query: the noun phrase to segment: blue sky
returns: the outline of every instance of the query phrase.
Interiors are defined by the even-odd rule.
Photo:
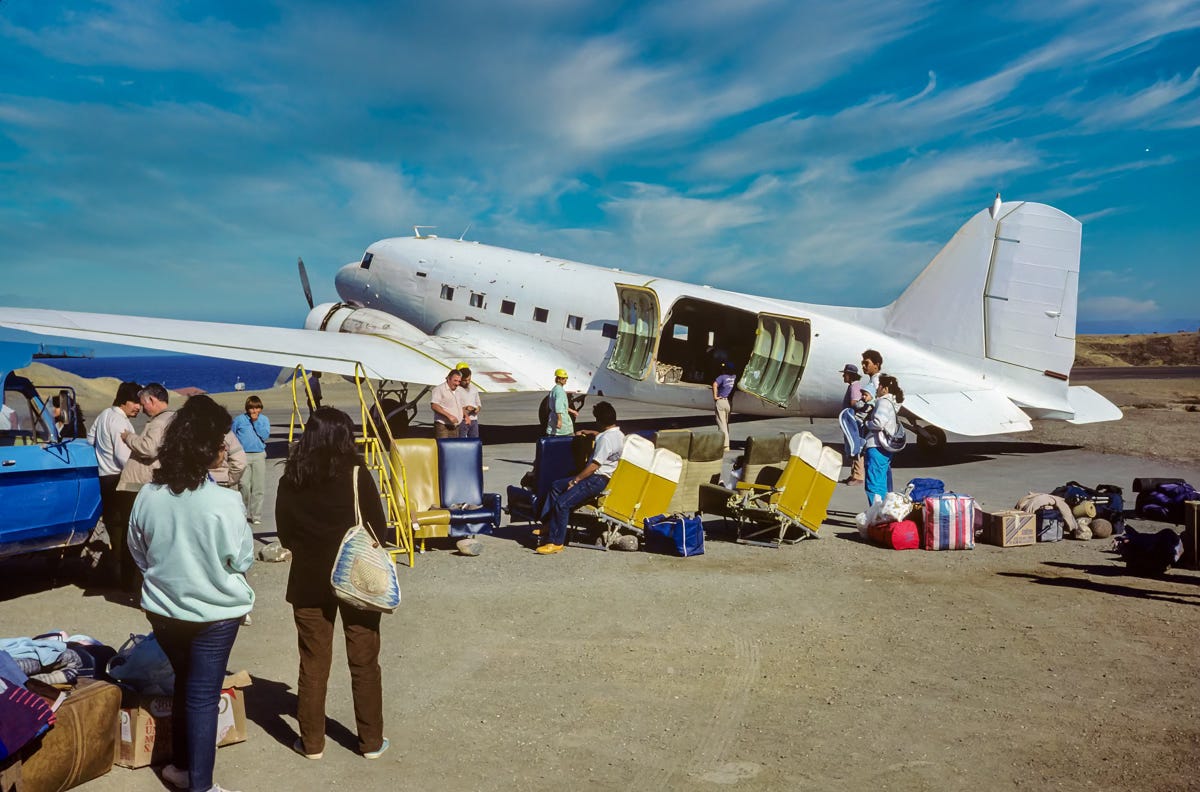
[[[1080,327],[1111,321],[1166,330],[1198,326],[1194,288],[1200,233],[1190,196],[1200,177],[1200,2],[916,2],[772,0],[697,0],[637,3],[518,0],[514,2],[204,2],[0,0],[0,304],[298,326],[306,311],[295,273],[296,256],[305,258],[318,300],[333,299],[332,275],[377,238],[410,233],[414,223],[494,244],[810,302],[877,306],[891,301],[956,230],[995,195],[1052,204],[1084,221]]]

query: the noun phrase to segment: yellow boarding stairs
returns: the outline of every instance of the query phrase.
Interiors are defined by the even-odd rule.
[[[737,483],[738,498],[731,498],[731,506],[736,513],[738,526],[737,542],[776,547],[783,543],[794,543],[808,537],[816,538],[818,529],[827,517],[827,511],[841,468],[841,455],[833,449],[825,446],[810,432],[805,431],[793,436],[789,442],[790,458],[779,479],[773,487],[742,482]],[[799,536],[789,536],[793,529],[799,529]]]
[[[606,488],[598,497],[596,504],[580,507],[576,513],[591,516],[599,520],[606,528],[600,539],[605,549],[609,548],[624,529],[642,537],[644,519],[666,513],[682,474],[683,460],[677,453],[663,448],[655,448],[652,442],[640,435],[628,435],[624,441],[620,458]]]
[[[412,527],[413,523],[409,510],[408,486],[403,465],[393,466],[391,458],[385,449],[394,446],[395,440],[386,421],[376,419],[384,414],[374,388],[361,365],[356,364],[354,379],[359,400],[362,435],[355,438],[356,444],[360,446],[366,465],[375,475],[384,504],[389,528],[393,539],[385,548],[393,560],[406,555],[409,568],[415,563]],[[292,376],[292,410],[289,427],[288,440],[290,449],[297,431],[303,426],[299,396],[301,391],[306,395],[306,403],[312,403],[312,395],[304,368],[297,365]]]

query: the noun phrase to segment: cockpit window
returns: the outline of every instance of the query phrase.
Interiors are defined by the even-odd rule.
[[[367,251],[364,255],[359,268],[365,269],[369,269],[373,258],[373,254]]]

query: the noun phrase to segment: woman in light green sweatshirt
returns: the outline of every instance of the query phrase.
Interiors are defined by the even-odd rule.
[[[215,485],[208,476],[209,468],[220,464],[224,437],[232,422],[229,412],[205,395],[191,396],[167,428],[159,454],[160,468],[154,471],[153,483],[141,488],[131,512],[128,541],[130,553],[145,576],[140,600],[159,642],[176,674],[172,718],[172,763],[163,770],[163,778],[177,787],[218,792],[223,789],[212,782],[220,691],[230,653],[243,618],[253,607],[254,594],[244,575],[253,562],[253,538],[239,493]]]

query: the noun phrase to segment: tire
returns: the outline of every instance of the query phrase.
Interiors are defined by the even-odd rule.
[[[947,442],[945,431],[936,426],[929,425],[921,428],[922,429],[916,433],[919,446],[924,450],[930,452],[939,453],[945,449]]]

